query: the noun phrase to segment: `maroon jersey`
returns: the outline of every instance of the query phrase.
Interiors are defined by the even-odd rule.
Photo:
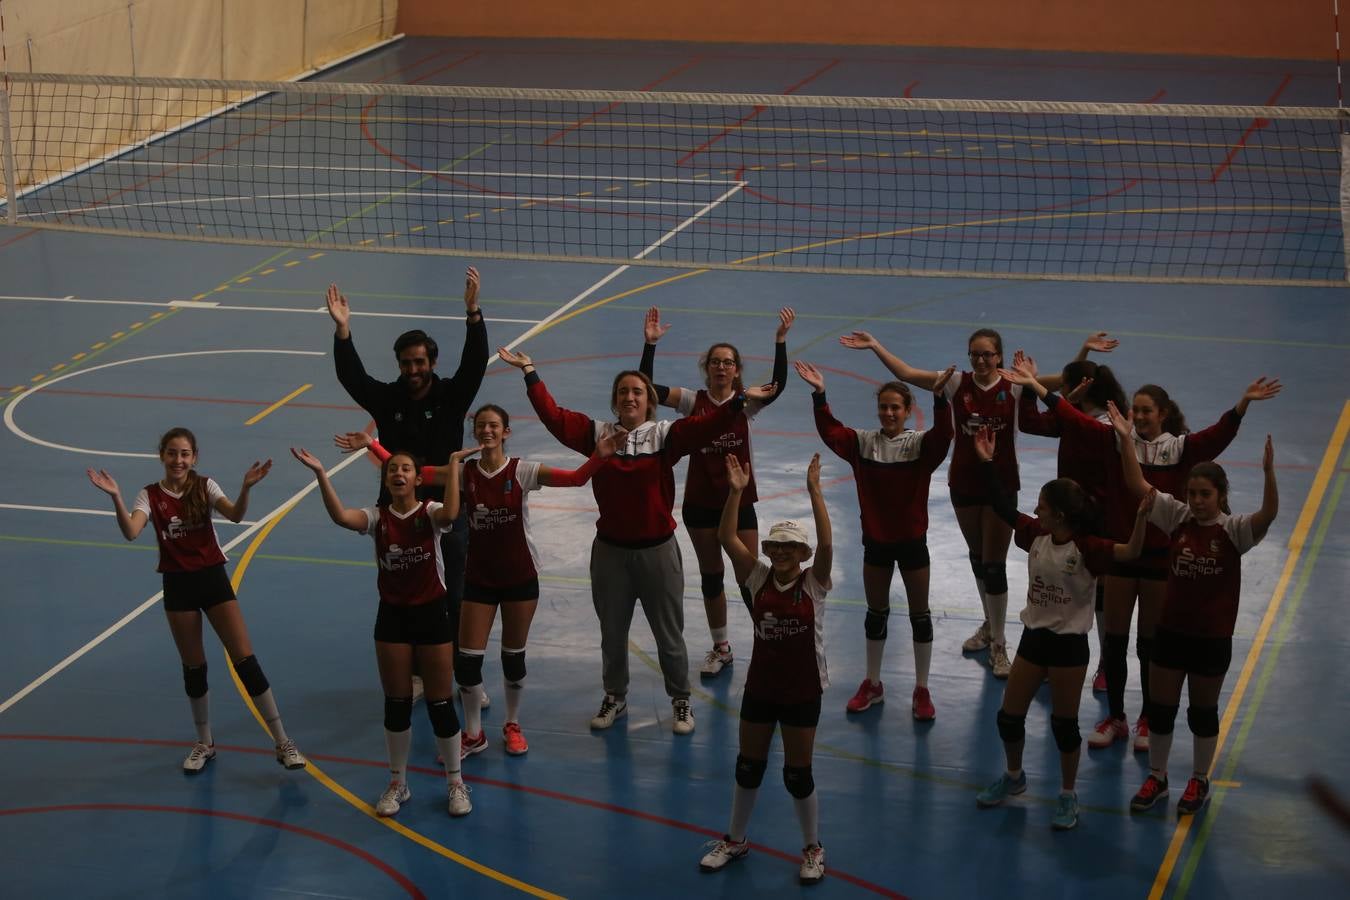
[[[1167,588],[1159,626],[1184,634],[1231,639],[1235,627],[1241,588],[1241,556],[1257,544],[1250,516],[1220,515],[1214,522],[1202,523],[1194,518],[1188,505],[1165,493],[1158,493],[1149,520],[1170,536]]]
[[[995,452],[993,462],[998,482],[1003,489],[1010,492],[1021,489],[1014,442],[1021,387],[1001,377],[989,387],[981,387],[976,383],[972,372],[963,372],[959,379],[950,379],[943,390],[953,409],[955,441],[949,473],[949,485],[954,492],[969,496],[982,496],[986,490],[985,481],[980,469],[981,462],[974,449],[974,435],[985,426],[995,436]]]
[[[1118,460],[1113,453],[1106,452],[1106,447],[1098,437],[1075,429],[1065,429],[1057,415],[1051,410],[1040,411],[1037,404],[1037,394],[1033,391],[1023,391],[1019,401],[1018,423],[1020,431],[1030,434],[1058,438],[1057,465],[1057,476],[1074,480],[1100,505],[1106,502],[1110,475],[1107,470],[1111,466],[1118,466]],[[1111,428],[1108,413],[1095,410],[1085,415]],[[1059,402],[1068,403],[1061,398]]]
[[[819,584],[810,568],[804,569],[787,588],[777,586],[771,567],[758,560],[744,585],[752,600],[750,611],[754,625],[754,641],[751,661],[744,689],[747,694],[765,701],[783,704],[805,703],[818,698],[829,684],[824,652],[823,623],[826,593],[831,586],[828,580]]]
[[[529,537],[527,493],[539,488],[538,464],[511,458],[493,474],[485,473],[476,460],[463,469],[463,503],[468,512],[470,531],[465,577],[467,582],[484,587],[503,588],[529,581],[538,575],[538,556]]]
[[[403,514],[394,511],[386,504],[363,510],[367,517],[367,528],[361,533],[374,537],[378,571],[377,582],[381,601],[398,606],[422,605],[438,599],[447,592],[439,536],[450,529],[437,526],[431,516],[443,504],[423,500],[413,511]]]
[[[159,483],[148,485],[139,493],[133,507],[145,513],[154,526],[159,550],[158,572],[191,572],[226,563],[226,558],[220,547],[210,513],[217,499],[224,497],[223,492],[212,479],[205,478],[208,508],[202,522],[191,525],[184,524],[183,495],[176,495],[163,488]]]
[[[858,495],[863,536],[869,540],[881,543],[894,543],[924,538],[928,527],[928,496],[932,473],[945,459],[952,440],[952,421],[946,399],[934,400],[934,426],[926,431],[907,430],[891,438],[876,430],[851,429],[843,425],[832,414],[823,394],[813,394],[817,430],[827,446],[852,466]]]
[[[740,506],[752,505],[757,499],[753,470],[750,466],[750,443],[749,422],[761,408],[761,404],[749,400],[742,412],[733,418],[722,433],[690,455],[684,497],[684,502],[692,506],[720,509],[725,503],[729,490],[727,481],[725,456],[731,454],[736,456],[744,469],[750,469],[750,481],[741,494]],[[704,388],[694,392],[682,388],[679,412],[685,416],[703,416],[717,411],[732,398],[719,402],[713,399]]]

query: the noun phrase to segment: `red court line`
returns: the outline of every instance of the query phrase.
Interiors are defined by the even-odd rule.
[[[763,112],[767,108],[762,106],[755,106],[751,113],[743,117],[737,122],[678,159],[675,164],[676,168],[681,166],[691,158],[711,146],[715,144]],[[839,64],[842,60],[835,58],[809,75],[782,91],[783,94],[792,94]]]
[[[902,95],[905,98],[912,98],[913,94],[912,91],[921,82],[918,80],[914,80],[907,85],[904,89]]]
[[[0,809],[0,816],[7,816],[67,812],[143,812],[170,813],[214,817],[264,826],[304,836],[330,845],[359,858],[379,870],[397,883],[409,896],[423,900],[427,897],[409,878],[373,855],[347,842],[323,833],[277,820],[230,812],[200,808],[142,804],[106,803],[83,803],[35,807]]]
[[[1160,88],[1154,95],[1142,102],[1146,104],[1150,104],[1155,103],[1160,100],[1165,96],[1167,92],[1165,88]]]
[[[646,812],[575,795],[485,777],[466,775],[464,781],[518,792],[621,815],[712,838],[721,838],[722,832]],[[68,809],[95,808],[168,811],[215,815],[284,828],[341,846],[340,842],[319,833],[281,823],[234,814],[188,808],[162,807],[142,807],[120,804],[90,804],[17,810],[0,810],[0,815]],[[0,734],[0,740],[39,742],[61,742],[176,747],[191,747],[190,742],[132,738],[26,734]],[[830,877],[848,882],[880,896],[905,900],[906,896],[832,867],[828,869]],[[306,752],[309,758],[324,762],[387,769],[388,762]],[[798,855],[755,844],[755,849],[767,855],[795,864],[801,862]],[[272,749],[217,744],[217,750],[271,756]],[[443,769],[409,764],[408,769],[428,776],[444,777]],[[368,859],[373,865],[384,867],[372,857]]]
[[[1257,131],[1266,127],[1270,124],[1270,120],[1257,117],[1251,122],[1235,146],[1230,149],[1223,162],[1214,170],[1209,179],[1210,183],[1215,183],[1227,170],[1237,156],[1244,148],[1249,138]],[[1286,73],[1283,79],[1272,95],[1267,100],[1264,105],[1269,106],[1274,106],[1278,98],[1292,80],[1292,74]]]
[[[592,113],[575,123],[555,133],[543,142],[543,146],[551,145],[554,141],[623,105],[619,102],[613,102],[602,109]],[[695,57],[637,90],[646,92],[686,71],[702,61],[702,57]]]

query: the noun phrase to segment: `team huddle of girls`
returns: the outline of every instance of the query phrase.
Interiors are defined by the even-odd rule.
[[[1187,722],[1194,737],[1194,767],[1176,809],[1186,815],[1204,805],[1218,733],[1218,697],[1229,665],[1241,581],[1239,557],[1263,538],[1278,510],[1271,442],[1266,438],[1262,506],[1250,516],[1230,513],[1227,475],[1213,460],[1233,439],[1249,404],[1278,395],[1280,382],[1259,378],[1215,425],[1193,433],[1164,389],[1144,384],[1129,402],[1109,368],[1086,359],[1116,346],[1104,333],[1091,336],[1060,375],[1044,375],[1019,351],[1007,366],[999,333],[982,328],[968,339],[969,371],[915,369],[861,330],[839,340],[847,348],[872,351],[895,378],[876,390],[877,427],[847,427],[830,411],[822,369],[798,360],[794,370],[810,388],[816,426],[823,443],[851,467],[857,490],[863,551],[865,677],[845,705],[846,715],[861,715],[886,699],[881,676],[896,568],[903,583],[913,654],[912,716],[926,722],[938,715],[928,681],[935,635],[929,604],[928,494],[932,473],[948,458],[949,497],[968,552],[984,619],[961,650],[987,654],[989,672],[1007,682],[995,725],[1005,748],[1006,771],[975,799],[989,808],[1028,788],[1022,765],[1026,714],[1043,681],[1051,687],[1050,731],[1060,752],[1061,791],[1050,824],[1068,830],[1079,821],[1075,784],[1081,747],[1078,711],[1090,656],[1088,636],[1096,619],[1102,646],[1094,689],[1106,689],[1110,714],[1089,734],[1089,747],[1103,747],[1131,735],[1124,711],[1127,636],[1137,597],[1142,704],[1133,746],[1149,755],[1150,772],[1130,808],[1148,810],[1169,795],[1168,763],[1183,681],[1189,684]],[[318,458],[298,447],[291,453],[314,474],[331,521],[373,539],[378,567],[374,636],[391,778],[373,811],[391,817],[407,802],[414,674],[425,684],[426,709],[445,770],[449,813],[459,817],[472,811],[460,761],[488,746],[481,719],[485,646],[500,606],[506,709],[502,749],[516,756],[529,750],[520,721],[527,639],[539,600],[539,561],[528,532],[528,493],[543,487],[591,485],[599,511],[590,557],[590,580],[599,629],[603,696],[590,727],[608,729],[627,711],[628,633],[638,600],[654,636],[676,735],[695,730],[683,616],[684,573],[673,518],[675,463],[690,456],[681,516],[696,554],[710,644],[699,673],[713,679],[732,664],[724,558],[755,628],[742,702],[730,825],[699,861],[703,871],[717,871],[749,853],[747,829],[775,730],[782,726],[783,777],[804,834],[800,881],[814,884],[826,872],[811,759],[827,676],[822,625],[833,557],[830,517],[821,489],[819,453],[806,469],[813,533],[796,520],[771,524],[761,543],[749,423],[786,388],[792,309],[779,312],[771,383],[746,388],[739,350],[719,341],[699,358],[704,386],[694,389],[654,384],[655,346],[669,328],[654,307],[645,317],[642,365],[616,375],[603,421],[558,406],[529,356],[502,348],[498,358],[522,371],[533,412],[559,441],[587,458],[574,472],[507,455],[510,416],[500,405],[482,405],[472,415],[472,442],[435,467],[357,431],[336,438],[343,450],[368,449],[381,460],[381,503],[344,507]],[[271,689],[253,653],[211,520],[211,510],[238,522],[271,461],[250,466],[233,503],[214,481],[196,473],[197,440],[178,427],[159,442],[164,478],[142,489],[129,512],[111,475],[89,470],[92,483],[111,496],[119,527],[129,541],[152,521],[159,544],[165,606],[197,732],[183,769],[196,773],[214,758],[201,621],[206,616],[276,742],[276,759],[290,769],[307,764],[283,728]],[[1017,430],[1059,437],[1058,477],[1039,488],[1031,516],[1018,512]],[[1008,654],[1006,553],[1013,542],[1028,555],[1021,642]],[[462,604],[449,601],[441,541],[463,513],[470,529]],[[918,401],[910,386],[933,392],[931,426],[921,431],[906,427]],[[662,404],[679,410],[679,419],[657,420]],[[453,705],[456,678],[464,723]]]

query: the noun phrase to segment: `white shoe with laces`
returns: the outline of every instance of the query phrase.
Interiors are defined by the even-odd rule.
[[[699,863],[700,869],[705,872],[712,872],[719,871],[730,863],[745,857],[748,853],[750,848],[748,837],[738,842],[732,840],[728,834],[721,839],[707,844],[710,849],[702,858]]]
[[[402,804],[408,801],[411,797],[411,792],[406,782],[392,780],[375,804],[376,814],[381,817],[392,817],[398,813]]]
[[[705,656],[700,671],[702,677],[713,677],[717,675],[727,666],[732,663],[734,658],[729,643],[724,650],[715,646]]]
[[[687,735],[693,733],[695,729],[695,722],[691,703],[686,699],[673,701],[673,732],[678,735]]]
[[[1004,644],[996,643],[990,645],[989,656],[991,671],[994,677],[1001,679],[1008,679],[1011,669],[1011,664]]]
[[[470,787],[462,781],[448,786],[447,794],[449,815],[453,817],[461,817],[469,814],[472,810],[472,804],[469,797]]]
[[[216,752],[213,744],[209,745],[196,742],[183,762],[182,767],[185,772],[194,773],[200,772],[209,762],[215,758]]]
[[[276,745],[276,761],[289,770],[304,769],[307,764],[307,760],[298,750],[293,740],[288,739],[284,743]]]
[[[799,871],[799,882],[803,884],[812,884],[817,883],[823,879],[825,872],[825,857],[823,846],[817,843],[803,849],[803,858]]]
[[[598,730],[611,728],[617,719],[625,714],[627,706],[626,699],[607,694],[603,698],[598,714],[592,718],[590,725],[591,729]]]
[[[964,652],[973,653],[983,650],[991,644],[991,630],[988,622],[983,622],[972,635],[963,642],[962,648]]]

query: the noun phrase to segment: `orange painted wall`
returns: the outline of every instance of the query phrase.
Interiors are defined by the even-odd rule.
[[[1330,59],[1335,55],[1331,0],[967,0],[699,0],[677,0],[671,3],[611,0],[399,0],[398,30],[416,35],[589,38],[731,42],[939,46],[1312,59]]]

